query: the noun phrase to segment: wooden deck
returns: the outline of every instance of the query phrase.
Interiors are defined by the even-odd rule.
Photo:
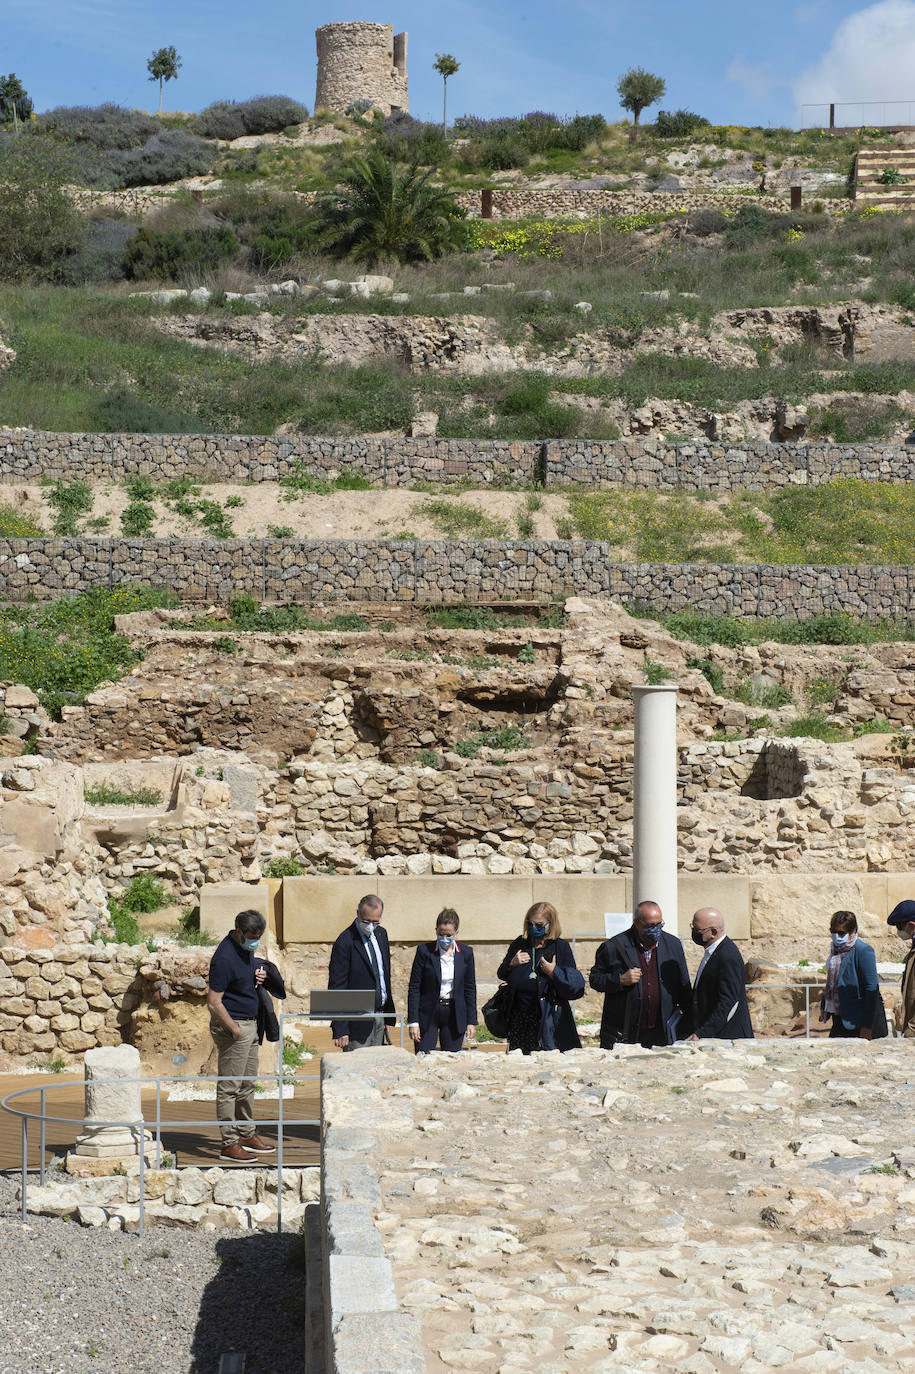
[[[46,1160],[71,1148],[80,1129],[84,1099],[83,1080],[74,1082],[75,1073],[56,1075],[41,1073],[33,1075],[0,1075],[0,1099],[25,1088],[37,1090],[16,1104],[37,1115],[40,1111],[39,1089],[59,1084],[70,1085],[46,1094],[46,1113],[70,1119],[67,1123],[48,1122],[46,1129]],[[214,1121],[212,1126],[187,1127],[162,1125],[162,1150],[176,1156],[179,1165],[217,1166],[220,1144],[214,1101],[167,1101],[163,1086],[161,1108],[163,1123],[185,1120]],[[319,1125],[284,1127],[284,1165],[292,1166],[319,1164]],[[20,1169],[22,1128],[20,1118],[7,1111],[0,1111],[0,1171]],[[303,1077],[292,1098],[283,1099],[284,1116],[316,1120],[320,1114],[319,1080]],[[37,1121],[29,1122],[29,1168],[39,1167],[40,1129]],[[277,1117],[278,1099],[264,1099],[255,1099],[255,1116],[260,1120]],[[142,1096],[144,1116],[148,1125],[155,1120],[155,1090],[144,1091]],[[275,1141],[278,1127],[266,1125],[262,1134]],[[319,1074],[320,1060],[317,1056],[304,1071]],[[262,1163],[269,1166],[277,1156],[260,1156]]]

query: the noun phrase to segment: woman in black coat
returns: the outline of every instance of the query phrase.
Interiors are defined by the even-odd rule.
[[[563,1051],[582,1047],[568,1000],[582,995],[585,982],[576,967],[571,947],[561,936],[561,927],[555,907],[548,903],[539,902],[530,907],[524,918],[523,934],[511,943],[497,973],[498,978],[508,984],[511,996],[508,1037],[508,1051],[520,1049],[525,1055],[540,1049],[556,1049]]]
[[[439,913],[436,923],[436,940],[417,947],[411,972],[408,991],[408,1028],[417,1053],[431,1051],[439,1047],[444,1051],[461,1051],[465,1035],[474,1035],[477,1021],[476,984],[473,951],[468,945],[458,945],[456,938],[460,918],[455,910],[446,908]]]

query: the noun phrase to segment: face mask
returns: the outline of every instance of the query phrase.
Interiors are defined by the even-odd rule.
[[[249,939],[242,942],[242,948],[250,952],[254,952],[257,948],[260,942],[259,939]]]
[[[454,937],[452,936],[439,935],[437,938],[437,942],[439,949],[445,952],[449,950],[454,943]]]
[[[534,939],[541,939],[545,937],[547,933],[547,927],[543,924],[531,924],[529,927],[530,936]]]
[[[847,947],[849,940],[849,934],[847,933],[842,934],[834,933],[832,935],[832,945],[837,950],[843,950]]]
[[[374,930],[376,923],[372,922],[366,922],[360,920],[357,923],[360,930],[364,937],[369,938]]]
[[[650,946],[657,945],[662,928],[662,924],[655,924],[655,925],[644,927],[641,932],[641,940],[643,945]]]
[[[696,930],[692,928],[691,933],[692,942],[697,945],[704,948],[705,946],[704,933]]]

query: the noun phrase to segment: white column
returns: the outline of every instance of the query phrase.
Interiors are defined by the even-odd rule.
[[[635,720],[634,749],[634,807],[633,910],[641,901],[650,900],[659,903],[668,932],[677,933],[677,816],[676,685],[638,686],[633,687]]]
[[[85,1113],[82,1130],[77,1137],[74,1154],[104,1159],[116,1159],[139,1154],[141,1137],[147,1143],[151,1138],[141,1127],[93,1125],[94,1122],[117,1121],[123,1122],[142,1121],[141,1083],[127,1080],[138,1078],[142,1072],[139,1050],[132,1046],[123,1044],[116,1047],[101,1047],[87,1051],[84,1060],[85,1084]]]

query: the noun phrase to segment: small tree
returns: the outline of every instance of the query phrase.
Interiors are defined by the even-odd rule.
[[[32,112],[32,102],[18,77],[13,73],[0,77],[0,122],[13,124],[17,131],[19,122],[28,119]]]
[[[53,279],[61,261],[78,251],[85,237],[85,222],[79,214],[65,188],[79,177],[70,150],[56,146],[50,140],[24,137],[18,139],[0,138],[0,277],[14,280],[37,276]]]
[[[147,62],[147,68],[150,74],[149,81],[159,81],[159,113],[161,114],[163,106],[163,83],[177,78],[178,70],[182,66],[182,61],[174,46],[168,46],[155,51]]]
[[[639,118],[642,110],[654,103],[664,96],[667,87],[664,79],[646,71],[639,66],[630,69],[619,78],[617,86],[621,106],[633,113],[633,142],[638,140]]]
[[[443,127],[447,133],[447,79],[457,73],[461,64],[450,54],[436,54],[436,60],[432,67],[443,77]]]

